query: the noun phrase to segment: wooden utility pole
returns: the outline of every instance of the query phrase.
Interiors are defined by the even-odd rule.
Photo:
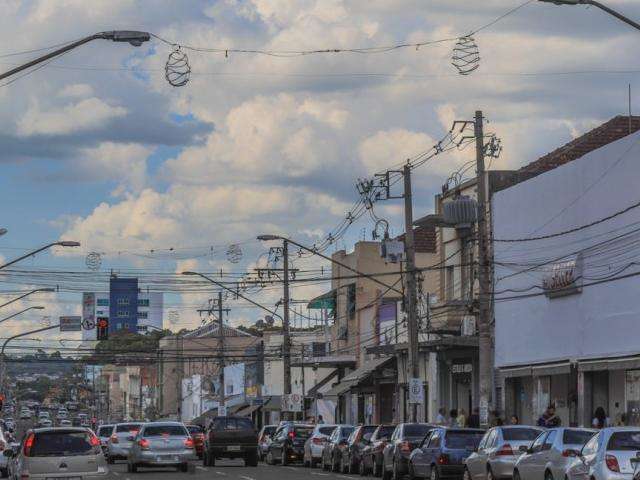
[[[484,139],[482,111],[475,111],[474,132],[476,144],[477,197],[477,206],[478,210],[477,219],[479,293],[478,304],[479,372],[479,398],[480,420],[481,426],[487,426],[489,422],[489,407],[491,403],[493,377],[492,366],[491,327],[491,272],[489,266],[489,255],[488,251],[489,245],[487,225],[487,212],[486,208],[488,200],[484,159]]]
[[[218,338],[219,340],[219,364],[220,376],[219,374],[220,384],[219,405],[218,412],[223,412],[226,416],[225,391],[225,375],[224,371],[225,367],[224,338],[225,334],[224,330],[222,296],[222,291],[218,291],[218,310],[219,332]]]
[[[290,323],[289,306],[290,302],[289,293],[289,269],[288,240],[283,240],[283,274],[284,278],[283,285],[284,285],[283,300],[283,358],[284,367],[283,372],[284,392],[285,396],[291,394],[291,380],[290,327]]]

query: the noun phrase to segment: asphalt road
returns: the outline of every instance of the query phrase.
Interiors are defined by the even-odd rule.
[[[289,466],[271,466],[261,463],[256,467],[245,467],[243,460],[216,460],[216,467],[203,467],[201,462],[195,463],[195,469],[188,473],[177,472],[173,469],[140,469],[137,474],[127,473],[125,463],[120,462],[110,466],[110,480],[154,479],[209,479],[214,478],[222,480],[298,480],[302,477],[313,480],[354,480],[361,477],[357,475],[346,475],[323,471],[317,468],[309,469],[297,464]]]

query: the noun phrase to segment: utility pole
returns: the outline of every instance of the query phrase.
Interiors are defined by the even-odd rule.
[[[290,349],[291,345],[290,341],[289,302],[290,304],[289,291],[289,269],[288,240],[283,240],[283,271],[284,279],[283,283],[284,287],[283,298],[283,350],[283,371],[284,393],[286,395],[291,395],[291,362]]]
[[[479,293],[478,308],[479,366],[479,397],[480,419],[481,426],[487,426],[489,422],[489,405],[491,404],[493,376],[492,367],[491,334],[491,274],[489,266],[488,247],[487,213],[486,208],[488,200],[484,160],[484,139],[482,111],[475,111],[474,134],[476,143],[477,201],[478,214],[477,218]]]
[[[403,168],[404,186],[405,240],[404,245],[406,261],[407,279],[406,301],[407,313],[408,350],[407,379],[408,386],[412,385],[409,380],[419,378],[418,348],[419,348],[416,287],[415,264],[415,247],[413,225],[412,200],[411,168],[408,164]],[[414,424],[417,420],[417,403],[411,403],[410,421]]]
[[[220,386],[219,405],[218,412],[223,411],[226,416],[225,393],[225,375],[224,370],[225,366],[224,343],[224,335],[225,337],[224,329],[223,314],[222,295],[222,291],[218,291],[218,317],[220,333],[219,334],[219,354]]]

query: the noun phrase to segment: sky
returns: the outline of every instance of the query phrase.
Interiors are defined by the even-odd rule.
[[[627,113],[627,87],[632,84],[632,109],[637,109],[637,31],[594,8],[562,6],[532,1],[500,19],[525,0],[209,0],[2,0],[0,67],[4,71],[47,51],[21,53],[67,42],[100,31],[119,29],[147,30],[157,36],[139,48],[107,41],[91,42],[10,83],[0,83],[0,202],[4,205],[1,225],[10,231],[0,239],[0,255],[6,260],[58,239],[79,240],[81,248],[56,248],[22,262],[2,278],[3,300],[32,287],[60,285],[60,293],[33,296],[2,309],[7,315],[28,306],[45,305],[47,310],[28,313],[4,324],[4,333],[23,331],[66,314],[80,313],[81,291],[106,290],[109,274],[139,275],[142,287],[164,285],[167,318],[171,310],[171,329],[197,326],[201,320],[195,309],[206,304],[212,292],[184,293],[186,279],[175,275],[187,269],[238,276],[266,262],[270,244],[256,241],[256,234],[277,232],[312,246],[341,222],[358,197],[355,183],[428,150],[449,131],[453,120],[470,120],[478,108],[484,112],[488,130],[500,139],[504,150],[489,168],[510,169],[525,165],[614,116]],[[373,54],[333,53],[288,57],[223,51],[227,49],[282,51],[370,47],[456,38],[485,26],[475,36],[481,58],[479,69],[461,77],[451,65],[452,41]],[[440,154],[413,172],[415,216],[432,213],[434,196],[452,173],[474,157],[467,149]],[[184,87],[171,87],[165,79],[165,63],[173,48],[156,37],[184,46],[192,73]],[[325,252],[352,248],[356,240],[370,240],[374,222],[367,214]],[[392,235],[403,232],[400,200],[376,203],[374,214],[389,221]],[[265,314],[229,297],[231,323],[253,323]],[[640,4],[632,0],[607,0],[606,4],[638,20]],[[326,283],[295,288],[293,298],[304,300],[330,289]],[[282,294],[275,288],[251,293],[253,298],[272,307]],[[295,258],[294,266],[303,270],[327,266],[314,258]],[[97,252],[102,262],[97,272],[86,267],[86,255]],[[226,253],[233,244],[243,253],[235,264]]]

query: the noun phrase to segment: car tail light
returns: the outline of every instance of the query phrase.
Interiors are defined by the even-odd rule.
[[[449,456],[446,454],[441,454],[437,457],[437,461],[438,465],[448,465],[449,463]]]
[[[150,448],[150,444],[149,440],[142,438],[144,439],[139,440],[138,444],[142,450],[147,450]]]
[[[566,449],[562,451],[562,456],[565,457],[572,457],[577,456],[576,453],[576,451],[572,449]]]
[[[101,445],[101,442],[99,438],[94,435],[91,435],[89,441],[92,446],[97,447]]]
[[[204,434],[202,433],[198,433],[194,435],[193,438],[199,440],[204,440]]]
[[[617,458],[613,455],[609,454],[605,455],[605,460],[607,468],[611,471],[616,472],[620,472],[619,464]]]
[[[295,432],[295,430],[294,432],[293,430],[288,433],[288,437],[291,439],[294,439],[296,437]]]
[[[23,450],[24,456],[29,457],[30,455],[31,450],[34,444],[35,438],[35,436],[32,432],[27,438],[25,441]]]
[[[189,437],[185,439],[184,442],[185,447],[190,449],[194,448],[194,442],[192,438],[190,437]]]
[[[513,450],[510,444],[504,444],[500,449],[496,451],[496,455],[499,456],[513,456],[514,454]]]
[[[403,452],[411,452],[411,446],[409,442],[405,441],[402,441],[400,445],[400,450]]]
[[[136,437],[139,432],[139,430],[131,430],[129,431],[130,435]]]
[[[110,437],[110,441],[115,444],[118,444],[119,442],[119,440],[116,434],[114,434]]]

